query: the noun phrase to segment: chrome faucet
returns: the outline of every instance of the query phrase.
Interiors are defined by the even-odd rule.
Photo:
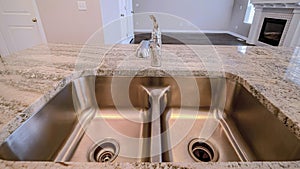
[[[153,22],[153,29],[151,35],[151,39],[149,40],[142,40],[136,52],[136,56],[142,58],[146,58],[150,56],[151,56],[151,66],[156,67],[160,67],[161,65],[161,48],[162,44],[161,37],[161,33],[159,28],[157,22],[156,18],[152,15],[150,15],[150,17]]]

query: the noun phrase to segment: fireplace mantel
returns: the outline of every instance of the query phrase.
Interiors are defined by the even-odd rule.
[[[251,3],[258,6],[272,8],[300,8],[300,0],[251,0]]]
[[[263,43],[258,40],[261,29],[263,24],[264,18],[269,17],[269,18],[286,19],[288,23],[284,31],[284,35],[283,35],[279,46],[289,46],[291,47],[300,46],[300,0],[252,0],[251,2],[255,8],[255,14],[254,18],[249,34],[248,38],[247,43],[251,44],[260,45],[268,45]]]

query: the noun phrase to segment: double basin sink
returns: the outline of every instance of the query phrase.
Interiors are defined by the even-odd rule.
[[[184,77],[121,77],[87,76],[75,80],[67,85],[42,108],[30,118],[13,133],[7,139],[0,147],[0,158],[5,160],[24,161],[57,161],[62,162],[66,161],[85,162],[215,162],[238,161],[289,161],[300,160],[300,140],[287,129],[275,116],[241,85],[234,80],[223,78]]]

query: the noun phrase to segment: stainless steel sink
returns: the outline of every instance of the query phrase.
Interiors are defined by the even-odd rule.
[[[300,160],[300,142],[284,125],[241,85],[232,80],[223,78],[166,77],[116,77],[88,76],[76,80],[68,85],[13,133],[0,147],[0,158],[7,160],[36,161],[126,162],[136,161],[145,162],[175,162],[242,161],[281,161]]]

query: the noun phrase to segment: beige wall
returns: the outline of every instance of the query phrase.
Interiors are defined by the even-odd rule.
[[[86,42],[90,36],[100,28],[102,27],[102,20],[100,7],[99,0],[86,0],[87,6],[87,11],[79,11],[77,5],[77,0],[36,0],[42,22],[48,42],[51,43],[55,42],[68,43],[77,43],[81,44]]]

